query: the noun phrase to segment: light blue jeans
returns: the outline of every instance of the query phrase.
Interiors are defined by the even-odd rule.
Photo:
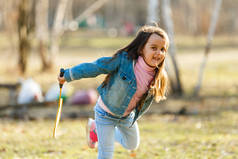
[[[133,120],[134,114],[135,113],[130,113],[130,115],[126,117],[122,118],[119,118],[115,117],[108,113],[100,107],[97,103],[94,109],[95,111],[96,130],[98,139],[98,159],[111,159],[113,158],[114,146],[114,142],[116,141],[120,143],[123,147],[129,150],[133,150],[137,148],[139,145],[140,140],[139,135],[139,131],[138,126],[136,121],[132,127],[130,127]]]

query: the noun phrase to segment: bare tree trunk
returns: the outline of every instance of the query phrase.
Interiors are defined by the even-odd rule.
[[[82,22],[83,20],[91,15],[103,6],[108,0],[98,0],[95,2],[88,8],[79,16],[74,20],[78,21],[78,23]]]
[[[159,0],[149,0],[148,5],[147,14],[148,12],[147,19],[147,23],[156,22],[160,21],[159,20],[158,16],[159,10],[158,12],[159,8]]]
[[[67,6],[64,20],[66,24],[73,20],[73,10],[72,12],[73,4],[73,0],[68,0],[68,2]]]
[[[48,31],[48,17],[49,1],[47,0],[39,0],[37,1],[36,14],[36,20],[35,18],[36,26],[36,36],[39,41],[39,51],[42,62],[42,70],[44,71],[51,68],[52,66],[51,60],[48,53],[49,34]]]
[[[19,46],[19,60],[18,62],[20,67],[20,71],[25,74],[27,62],[27,57],[29,50],[30,46],[29,35],[29,25],[28,27],[29,19],[30,7],[29,0],[21,0],[20,4],[19,5],[19,11],[18,28]]]
[[[208,33],[207,38],[207,44],[205,48],[204,57],[202,63],[200,67],[200,69],[198,77],[197,85],[195,87],[194,92],[194,96],[197,96],[199,93],[202,83],[203,76],[205,67],[207,62],[209,52],[210,52],[212,42],[213,38],[216,28],[216,26],[219,15],[220,7],[221,9],[222,0],[216,0],[214,11],[212,16]]]
[[[21,0],[19,4],[18,13],[19,11],[18,20],[18,28],[19,48],[19,64],[21,73],[25,74],[24,73],[26,72],[27,64],[27,57],[29,53],[31,44],[30,41],[30,34],[34,29],[35,24],[34,20],[35,16],[35,0],[32,1],[28,0]],[[27,119],[27,116],[28,110],[25,106],[24,108],[14,110],[13,114],[20,117]]]
[[[9,57],[10,59],[13,54],[13,53],[17,53],[17,47],[16,40],[13,36],[17,34],[17,18],[18,10],[17,8],[19,4],[18,3],[20,2],[6,1],[1,1],[2,5],[3,23],[3,27],[5,32],[6,30],[8,40],[10,45],[10,52]]]
[[[171,0],[162,0],[162,16],[165,24],[166,30],[167,30],[170,41],[169,53],[172,61],[172,63],[174,67],[175,74],[176,80],[176,86],[172,86],[174,93],[177,93],[181,95],[183,94],[182,84],[181,84],[179,71],[176,60],[176,49],[174,41],[173,20],[172,22],[171,14],[170,1]],[[175,82],[170,83],[172,84],[175,83]]]
[[[59,0],[54,22],[53,27],[51,38],[50,56],[51,61],[52,59],[52,64],[56,63],[54,62],[55,58],[58,54],[59,52],[59,43],[60,37],[63,33],[64,32],[63,23],[64,18],[67,6],[67,4],[68,0]]]

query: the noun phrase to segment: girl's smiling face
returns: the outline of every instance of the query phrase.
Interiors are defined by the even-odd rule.
[[[162,38],[162,37],[157,34],[153,33],[149,38],[147,42],[142,50],[142,56],[147,64],[152,67],[156,67],[165,59],[166,47],[166,40]]]

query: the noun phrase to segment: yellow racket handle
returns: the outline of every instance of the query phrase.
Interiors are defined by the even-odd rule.
[[[62,107],[63,101],[63,99],[61,97],[61,92],[62,88],[60,88],[60,93],[58,105],[58,109],[55,121],[55,125],[53,133],[53,137],[56,138],[56,131],[60,120]]]

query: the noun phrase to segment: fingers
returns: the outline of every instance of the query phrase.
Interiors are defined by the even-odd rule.
[[[60,84],[64,84],[66,80],[64,79],[66,78],[58,76],[59,85]]]

